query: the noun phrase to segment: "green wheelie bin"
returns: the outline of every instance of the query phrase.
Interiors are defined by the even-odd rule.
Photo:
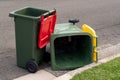
[[[83,29],[78,28],[75,24],[76,23],[80,20],[74,19],[76,20],[69,20],[70,23],[57,24],[55,27],[54,34],[51,35],[50,47],[51,49],[51,65],[53,70],[59,70],[74,69],[78,67],[80,67],[91,63],[95,61],[96,63],[97,59],[96,44],[97,44],[96,39],[97,38],[95,32],[92,28],[87,25],[83,25],[82,28]]]
[[[43,55],[45,52],[45,47],[39,48],[38,47],[38,41],[39,31],[40,27],[39,26],[41,22],[40,21],[41,15],[46,15],[47,17],[50,12],[47,10],[38,9],[36,8],[26,7],[9,13],[10,18],[11,17],[14,17],[15,27],[16,44],[16,50],[17,62],[17,66],[24,68],[25,68],[30,72],[36,72],[38,68],[38,64],[42,61]]]

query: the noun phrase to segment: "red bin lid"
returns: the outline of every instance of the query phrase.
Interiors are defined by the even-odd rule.
[[[40,31],[39,29],[40,33],[39,31],[38,42],[38,47],[41,48],[45,47],[50,41],[50,36],[54,31],[54,29],[56,21],[56,11],[55,13],[45,18],[44,14],[43,16],[42,14],[40,21],[41,22],[40,27]]]

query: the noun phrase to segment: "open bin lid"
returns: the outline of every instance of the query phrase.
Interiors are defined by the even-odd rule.
[[[50,41],[50,36],[54,31],[54,29],[56,21],[56,11],[54,10],[52,11],[51,11],[48,13],[41,16],[40,23],[41,21],[40,27],[40,31],[39,29],[40,33],[39,31],[38,42],[38,47],[41,48],[45,47]]]

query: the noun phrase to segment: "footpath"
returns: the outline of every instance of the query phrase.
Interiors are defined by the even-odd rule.
[[[57,77],[51,73],[45,70],[39,70],[39,71],[35,73],[31,73],[17,78],[13,80],[69,80],[76,74],[83,72],[83,71],[99,65],[103,63],[105,63],[115,58],[120,57],[120,43],[116,45],[115,45],[102,49],[98,50],[99,55],[98,53],[98,55],[99,59],[97,63],[92,63],[83,67],[70,71],[62,75]]]

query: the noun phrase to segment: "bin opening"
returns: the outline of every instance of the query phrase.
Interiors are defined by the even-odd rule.
[[[55,61],[56,65],[62,67],[64,66],[64,69],[73,69],[78,67],[83,66],[92,62],[92,40],[90,36],[86,35],[78,35],[74,36],[74,35],[72,36],[68,36],[56,38],[54,41],[55,55]]]
[[[14,12],[17,14],[27,16],[38,17],[47,12],[49,11],[40,9],[33,8],[28,7],[24,9],[21,9],[21,10]]]

